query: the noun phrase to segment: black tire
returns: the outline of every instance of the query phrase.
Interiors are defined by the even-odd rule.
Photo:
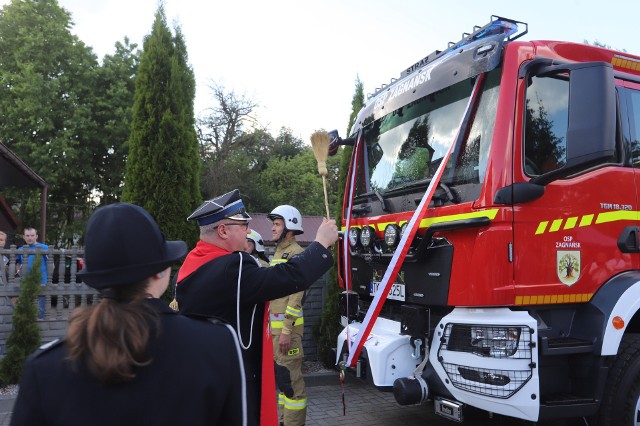
[[[598,417],[598,426],[640,426],[640,334],[628,334],[623,337],[615,360],[609,372]]]

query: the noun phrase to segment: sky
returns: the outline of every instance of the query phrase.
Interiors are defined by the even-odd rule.
[[[589,0],[486,1],[470,0],[445,1],[423,0],[326,0],[320,1],[268,0],[165,0],[165,15],[170,26],[179,25],[185,37],[190,62],[196,77],[195,115],[203,114],[213,103],[209,86],[215,82],[258,103],[255,116],[275,136],[282,126],[289,127],[295,135],[306,141],[315,129],[338,130],[345,137],[357,77],[364,83],[365,95],[400,75],[402,70],[435,50],[444,50],[450,42],[458,42],[464,32],[472,32],[474,26],[484,26],[493,14],[528,23],[528,33],[521,40],[599,41],[617,49],[640,55],[640,38],[632,32],[639,26],[640,2],[624,0],[597,1]],[[74,26],[72,30],[100,58],[115,51],[114,45],[126,36],[141,47],[145,36],[149,34],[158,5],[157,0],[58,0],[60,5],[71,13]],[[0,0],[1,6],[10,0]]]

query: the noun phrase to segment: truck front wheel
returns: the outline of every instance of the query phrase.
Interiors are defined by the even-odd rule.
[[[628,334],[623,337],[614,363],[609,372],[604,392],[603,399],[598,418],[598,426],[640,426],[640,334]]]

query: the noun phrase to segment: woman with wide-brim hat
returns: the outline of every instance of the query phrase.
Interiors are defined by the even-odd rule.
[[[159,298],[167,288],[170,277],[170,266],[186,254],[186,244],[181,241],[167,241],[148,212],[134,204],[118,203],[97,209],[90,219],[85,234],[85,267],[79,274],[86,284],[100,291],[101,297],[97,304],[76,309],[71,317],[66,338],[43,346],[27,359],[11,421],[12,425],[205,425],[244,425],[244,378],[235,334],[222,324],[188,318],[175,313]]]

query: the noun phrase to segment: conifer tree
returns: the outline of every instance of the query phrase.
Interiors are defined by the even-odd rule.
[[[162,4],[157,10],[151,33],[145,37],[138,72],[135,83],[135,97],[123,196],[123,200],[142,206],[152,214],[169,239],[181,239],[193,246],[197,239],[196,228],[185,219],[201,202],[199,183],[200,163],[194,116],[195,80],[193,72],[188,63],[188,58],[183,36],[179,28],[172,34],[167,25]]]
[[[21,281],[21,291],[12,317],[13,325],[13,330],[7,341],[7,353],[0,363],[0,387],[18,383],[22,374],[23,365],[30,354],[37,349],[40,344],[39,328],[36,321],[37,315],[37,309],[35,301],[40,290],[40,285],[43,274],[38,266],[30,269]],[[33,265],[41,265],[41,255],[38,251]]]
[[[327,298],[325,303],[316,335],[318,339],[318,349],[326,365],[329,366],[334,364],[336,360],[330,359],[331,348],[335,347],[337,341],[337,337],[340,331],[338,301],[343,288],[339,287],[336,267],[335,266],[329,271],[327,287]],[[340,158],[340,175],[338,181],[338,201],[334,211],[334,215],[339,228],[341,226],[344,207],[342,203],[347,178],[347,174],[352,151],[352,147],[346,146],[340,148],[339,154]],[[363,106],[364,102],[364,86],[358,77],[356,80],[354,94],[352,98],[352,110],[347,128],[346,134],[348,135],[358,113]],[[338,251],[336,246],[334,249],[334,258],[338,257]],[[337,348],[338,351],[342,348]]]

